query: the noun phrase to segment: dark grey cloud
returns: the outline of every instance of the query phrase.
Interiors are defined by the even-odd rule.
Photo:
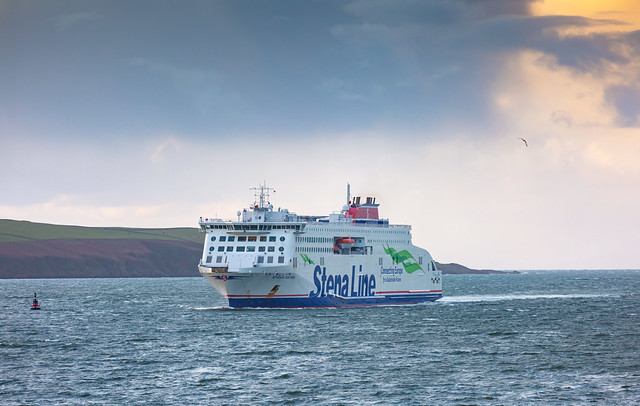
[[[609,103],[614,106],[618,114],[618,125],[625,127],[636,127],[640,126],[640,86],[637,84],[623,85],[615,85],[608,88],[605,93],[605,97]]]
[[[470,122],[487,126],[499,125],[492,118],[490,94],[492,85],[502,72],[502,63],[515,52],[527,50],[539,52],[552,58],[544,59],[553,66],[569,67],[577,74],[589,73],[597,77],[604,77],[638,57],[638,32],[594,32],[586,34],[566,34],[568,29],[574,30],[603,26],[613,27],[627,25],[617,20],[594,19],[577,16],[532,16],[529,12],[530,1],[480,1],[446,0],[436,2],[398,1],[363,1],[357,0],[344,8],[357,18],[355,22],[336,26],[331,30],[335,37],[356,46],[376,53],[380,47],[388,49],[414,86],[434,95],[424,98],[441,119],[465,111]],[[627,117],[629,109],[634,109],[631,97],[618,96],[623,92],[616,88],[608,92],[608,99],[623,117]],[[630,88],[624,93],[634,94]],[[632,120],[621,120],[628,125]]]
[[[405,25],[406,23],[444,25],[458,24],[492,17],[498,15],[528,15],[529,5],[536,0],[448,0],[431,1],[409,0],[354,0],[344,7],[346,11],[361,19],[371,22],[398,25]]]
[[[638,33],[594,34],[579,36],[559,35],[561,29],[618,24],[610,20],[597,20],[568,16],[530,16],[530,0],[443,0],[439,1],[383,0],[341,2],[257,1],[90,1],[42,2],[31,0],[7,1],[1,13],[0,58],[0,107],[4,118],[0,130],[48,135],[89,134],[94,137],[111,137],[115,134],[141,134],[172,133],[215,138],[237,134],[266,133],[277,136],[386,128],[423,134],[454,126],[465,128],[498,128],[490,97],[509,57],[520,50],[535,50],[554,57],[555,63],[581,72],[600,73],[615,65],[624,65],[638,56]],[[619,89],[611,89],[608,100],[626,117],[625,103],[632,99]]]
[[[74,12],[57,16],[55,20],[56,24],[59,28],[64,29],[70,28],[78,24],[88,24],[96,21],[102,18],[102,16],[95,12],[87,11],[77,11],[79,12]]]

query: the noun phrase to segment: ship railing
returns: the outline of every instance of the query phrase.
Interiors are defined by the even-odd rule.
[[[353,222],[352,220],[348,221],[333,222],[325,221],[318,221],[317,224],[321,224],[324,226],[340,227],[344,227],[345,225],[359,227],[389,228],[407,228],[411,229],[410,225],[389,224],[386,219],[380,219],[385,221],[381,224],[372,222]],[[361,220],[367,220],[366,218]]]

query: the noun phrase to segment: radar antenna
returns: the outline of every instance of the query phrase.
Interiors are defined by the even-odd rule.
[[[269,194],[270,188],[266,185],[266,181],[264,181],[263,184],[258,187],[249,188],[255,192],[254,197],[255,198],[254,203],[254,208],[265,209],[269,203]]]

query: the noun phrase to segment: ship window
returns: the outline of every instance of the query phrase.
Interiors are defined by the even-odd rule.
[[[216,263],[220,263],[222,262],[222,258],[224,257],[220,256],[217,256],[216,261]]]
[[[274,242],[276,241],[276,237],[274,236],[269,236],[269,242]]]
[[[206,263],[211,263],[212,259],[212,256],[207,256],[206,261]]]
[[[261,252],[265,252],[265,248],[264,246],[260,246],[259,248],[258,246],[258,251]]]
[[[383,259],[381,256],[379,259],[379,265],[383,265]]]
[[[255,236],[249,236],[248,239],[249,242],[253,242],[257,241],[257,237]]]
[[[223,252],[225,248],[224,246],[219,246],[218,248],[218,252]]]
[[[225,242],[226,240],[226,236],[220,236],[220,242]]]
[[[273,252],[275,251],[275,247],[271,246],[270,245],[267,249],[268,252]]]
[[[284,263],[284,256],[279,256],[278,259],[278,263]]]
[[[245,251],[245,247],[243,246],[239,246],[236,248],[236,252],[243,252]]]
[[[273,263],[273,258],[274,257],[271,256],[267,257],[267,263]]]
[[[232,252],[233,250],[233,246],[227,246],[226,251],[228,252]]]
[[[283,236],[281,236],[280,239],[280,241],[285,241],[285,237]]]
[[[244,241],[246,241],[246,237],[244,236],[239,236],[238,239],[239,242]]]
[[[216,240],[216,236],[212,236],[211,239],[211,241],[215,241]],[[221,237],[221,241],[225,241],[222,239]]]
[[[422,262],[423,257],[421,256],[419,256],[419,265],[422,265],[423,261]]]
[[[267,237],[265,236],[260,236],[260,242],[265,242],[267,241]]]
[[[209,251],[214,251],[215,247],[214,246],[210,246],[212,247],[209,247]]]
[[[284,247],[279,247],[279,251],[282,252],[284,251]]]
[[[264,258],[263,256],[259,256],[257,259],[257,263],[264,263]]]
[[[248,246],[247,248],[247,252],[255,252],[255,246]]]
[[[320,265],[323,266],[324,264],[324,257],[320,257]]]
[[[228,238],[228,242],[234,242],[235,240],[235,236],[229,236]]]

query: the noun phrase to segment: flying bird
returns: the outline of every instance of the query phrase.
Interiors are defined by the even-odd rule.
[[[528,145],[527,141],[523,138],[518,138],[518,139],[523,141],[526,147],[528,147]]]

